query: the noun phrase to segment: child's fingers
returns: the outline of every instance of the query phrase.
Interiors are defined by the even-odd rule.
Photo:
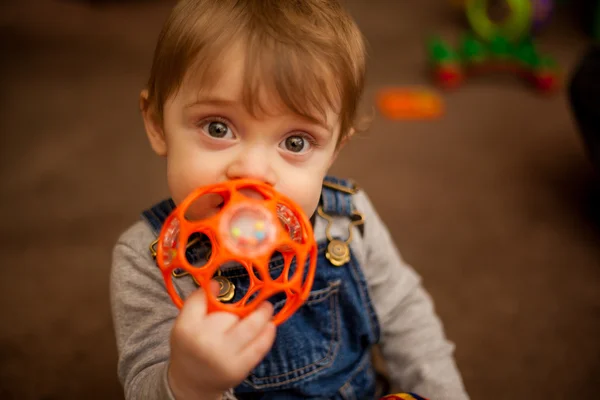
[[[190,294],[185,301],[178,317],[178,319],[184,320],[193,319],[191,320],[203,318],[206,314],[207,308],[207,303],[206,294],[201,287]]]
[[[234,313],[221,311],[217,311],[210,314],[205,317],[205,321],[207,328],[211,330],[212,333],[219,335],[226,334],[233,327],[239,322],[240,318],[236,315]]]
[[[207,307],[207,300],[205,291],[201,287],[194,291],[186,298],[183,306],[178,318],[185,320],[191,318],[196,321],[202,318],[206,315]],[[220,288],[220,284],[212,279],[209,285],[211,292],[216,296],[218,295]]]
[[[250,369],[254,369],[263,359],[273,345],[276,334],[276,325],[272,322],[268,322],[260,333],[244,348],[240,351],[238,360],[242,366],[243,365]]]
[[[215,281],[216,280],[211,280],[210,285],[210,290],[214,296],[218,296],[218,295],[220,291],[220,286],[219,282]]]
[[[227,334],[231,339],[233,345],[237,349],[241,350],[245,348],[258,336],[260,335],[273,316],[273,307],[270,302],[267,301],[262,304],[253,312],[243,319],[229,330]]]

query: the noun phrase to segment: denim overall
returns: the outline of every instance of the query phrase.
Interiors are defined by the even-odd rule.
[[[375,399],[376,378],[371,359],[371,346],[379,341],[380,330],[376,315],[370,299],[365,278],[358,262],[352,253],[349,262],[339,267],[333,266],[326,257],[328,239],[318,241],[318,255],[317,268],[313,286],[307,301],[291,318],[278,327],[274,345],[266,357],[234,391],[237,399]],[[323,186],[320,204],[325,214],[348,217],[348,225],[354,209],[352,195],[346,191]],[[142,214],[158,236],[163,222],[175,207],[171,200],[165,200]],[[231,281],[237,289],[233,302],[238,301],[249,286],[248,274],[242,266],[222,270],[222,275]],[[190,262],[204,255],[207,249],[200,245],[188,249],[187,255]],[[269,269],[273,275],[283,268],[282,257],[275,256],[270,263]],[[326,176],[325,181],[348,189],[353,187],[350,182]],[[273,300],[276,313],[283,305],[284,300]]]

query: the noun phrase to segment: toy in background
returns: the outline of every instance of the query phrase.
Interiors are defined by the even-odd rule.
[[[385,396],[380,399],[381,400],[429,400],[413,393],[397,393],[399,394],[394,394]]]
[[[500,71],[520,75],[541,93],[549,93],[555,91],[559,85],[559,74],[556,62],[550,57],[539,52],[532,38],[533,33],[538,32],[548,21],[553,9],[553,2],[549,0],[503,0],[508,7],[508,15],[500,22],[494,22],[490,16],[490,7],[493,0],[465,0],[464,7],[472,32],[464,35],[459,46],[455,48],[440,38],[434,38],[429,42],[428,51],[435,81],[441,88],[450,89],[459,87],[468,76]]]
[[[310,221],[292,200],[275,191],[272,187],[259,181],[245,179],[230,181],[197,189],[184,200],[165,221],[156,246],[156,259],[162,273],[169,295],[178,308],[183,307],[183,301],[173,282],[173,276],[190,275],[198,285],[202,287],[207,295],[207,312],[220,311],[232,312],[241,317],[248,315],[264,301],[278,294],[285,294],[285,303],[272,319],[277,326],[290,317],[307,299],[313,283],[316,266],[317,248]],[[242,266],[248,273],[250,285],[243,297],[235,302],[225,303],[233,299],[233,290],[226,285],[233,285],[226,280],[219,280],[221,267],[233,264]],[[205,263],[201,265],[193,265],[188,258],[188,252],[198,241],[209,242],[210,252]],[[284,259],[284,268],[280,275],[274,278],[269,271],[269,262],[278,252]],[[211,215],[195,215],[197,204],[204,204],[203,209],[212,208],[216,211]],[[210,289],[210,280],[216,280],[220,285],[219,295],[215,296]]]
[[[443,113],[444,109],[444,105],[440,95],[434,91],[424,87],[420,88],[414,87],[389,87],[381,90],[377,96],[377,106],[384,117],[394,120],[403,119],[415,120],[432,119],[439,118]]]

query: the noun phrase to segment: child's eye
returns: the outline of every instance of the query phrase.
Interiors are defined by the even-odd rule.
[[[304,153],[310,150],[314,144],[314,140],[308,137],[301,135],[294,135],[288,137],[281,142],[280,147],[281,147],[290,152],[298,154]]]
[[[230,127],[224,121],[216,120],[208,121],[202,124],[202,129],[210,136],[214,138],[222,139],[229,138],[233,138],[234,136],[232,131]]]

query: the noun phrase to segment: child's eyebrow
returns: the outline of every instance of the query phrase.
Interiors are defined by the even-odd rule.
[[[325,130],[329,133],[333,133],[333,128],[330,124],[329,125],[325,119],[309,115],[302,115],[301,118],[312,124],[313,124],[317,125]]]
[[[208,104],[212,105],[231,106],[238,104],[239,102],[235,100],[216,97],[198,97],[191,102],[185,105],[185,109],[190,108],[196,105],[201,105]]]

